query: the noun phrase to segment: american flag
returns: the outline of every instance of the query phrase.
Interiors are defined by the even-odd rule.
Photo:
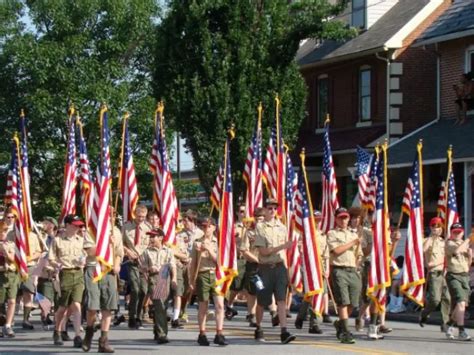
[[[457,205],[456,193],[454,177],[454,174],[451,167],[450,167],[448,175],[447,203],[446,208],[447,212],[446,223],[446,237],[448,240],[451,236],[450,231],[451,226],[455,223],[459,223],[459,217]]]
[[[87,225],[89,225],[90,221],[92,205],[91,193],[92,185],[92,181],[90,171],[90,166],[85,139],[84,140],[83,128],[82,124],[79,119],[77,121],[79,129],[79,152],[80,172],[79,177],[81,192],[81,197],[82,213]]]
[[[223,163],[221,163],[213,186],[211,190],[211,194],[210,199],[212,204],[215,209],[219,211],[220,209],[220,205],[223,186],[224,174],[224,168]]]
[[[304,155],[302,154],[301,172],[298,181],[299,188],[298,188],[296,209],[298,214],[301,218],[301,224],[297,224],[302,236],[302,268],[304,291],[304,298],[311,301],[315,313],[320,316],[324,307],[323,298],[324,291],[323,280],[323,273],[320,250],[319,250],[317,230],[313,216],[313,210],[309,194],[309,187],[307,183],[306,173],[304,163]]]
[[[369,201],[370,172],[371,163],[374,157],[365,150],[359,146],[357,146],[357,151],[356,174],[358,182],[358,193],[360,205],[364,206],[368,205]]]
[[[74,109],[71,107],[70,112],[68,126],[68,134],[67,151],[66,162],[64,172],[63,192],[61,214],[59,224],[63,223],[65,216],[67,215],[76,213],[76,197],[77,175],[76,144],[75,146],[75,125]]]
[[[295,171],[289,154],[286,154],[286,196],[285,200],[286,204],[285,213],[285,217],[288,233],[288,240],[294,241],[291,248],[287,250],[288,269],[290,278],[290,285],[297,291],[301,292],[303,285],[302,286],[301,267],[301,257],[298,245],[298,239],[299,235],[295,229],[296,207],[296,196],[298,189],[298,177]]]
[[[153,192],[155,207],[159,211],[162,228],[165,234],[164,243],[169,244],[176,244],[176,230],[179,214],[178,205],[172,179],[172,174],[170,169],[164,132],[163,121],[163,112],[164,106],[160,103],[155,113],[155,134],[150,161],[149,165],[154,177],[153,182]]]
[[[442,221],[442,224],[445,225],[446,223],[446,192],[447,194],[446,187],[446,181],[442,181],[439,193],[439,195],[437,203],[437,213],[438,217],[440,217]]]
[[[387,201],[387,187],[386,164],[387,160],[386,149],[384,145],[380,154],[382,157],[378,160],[379,164],[375,169],[376,179],[375,192],[376,190],[375,209],[372,224],[373,240],[371,252],[371,261],[368,279],[367,295],[373,300],[378,310],[380,311],[384,310],[386,302],[386,288],[391,285],[390,266],[391,258],[388,247],[388,243],[390,236],[390,232],[389,215]]]
[[[28,239],[27,241],[28,231],[26,225],[26,216],[24,213],[25,208],[24,193],[20,169],[21,161],[19,151],[19,139],[15,136],[13,140],[11,161],[9,171],[9,176],[11,176],[11,206],[12,212],[15,216],[15,262],[19,273],[24,280],[28,277],[27,257],[28,255]]]
[[[335,171],[333,162],[329,136],[329,123],[327,123],[324,135],[324,149],[323,160],[322,183],[322,216],[321,229],[324,234],[335,227],[335,212],[339,205],[337,193],[338,193]]]
[[[128,113],[124,118],[123,123],[123,132],[122,153],[119,177],[119,185],[121,193],[123,209],[123,214],[124,222],[134,219],[135,210],[138,200],[138,191],[132,152],[129,140],[128,117]]]
[[[221,195],[219,214],[218,233],[218,250],[216,272],[216,290],[222,295],[226,294],[234,277],[238,274],[237,267],[237,252],[234,227],[233,196],[232,189],[232,178],[230,156],[230,142],[231,138],[229,137],[226,142],[225,147],[225,155],[224,162],[225,170],[223,176],[223,183],[224,189]],[[233,131],[229,134],[233,137]]]
[[[112,178],[111,171],[109,146],[110,142],[110,135],[108,125],[108,116],[107,107],[103,106],[100,111],[101,147],[93,194],[93,207],[91,211],[91,229],[95,238],[96,244],[96,252],[97,266],[94,275],[94,281],[100,280],[106,273],[110,271],[113,265],[113,255],[110,244],[111,226],[110,210],[111,188],[111,182]]]
[[[424,300],[424,286],[425,280],[424,271],[423,248],[423,240],[424,236],[423,229],[423,205],[422,182],[422,144],[418,143],[416,156],[413,165],[411,174],[408,181],[404,199],[409,195],[409,200],[405,202],[409,208],[408,213],[409,218],[407,232],[407,239],[405,247],[405,264],[403,269],[402,284],[400,287],[401,292],[410,299],[421,306],[423,306]]]
[[[23,110],[21,110],[20,119],[20,136],[21,138],[20,143],[21,165],[21,172],[23,187],[24,205],[25,207],[24,212],[26,228],[28,235],[34,223],[32,215],[31,201],[30,194],[30,185],[29,164],[27,145],[27,133],[26,126],[27,124],[25,115]],[[27,247],[27,254],[29,257],[29,247]]]
[[[280,100],[276,97],[276,115],[275,124],[271,131],[271,135],[267,149],[266,156],[263,167],[263,178],[269,197],[277,200],[278,204],[278,215],[281,216],[283,215],[285,192],[285,157],[284,144],[281,129],[281,119],[279,109]]]
[[[261,146],[262,142],[261,123],[261,104],[259,107],[259,116],[254,131],[250,145],[248,149],[247,156],[243,173],[243,178],[246,183],[247,188],[246,191],[246,217],[253,217],[255,209],[262,206],[263,201],[262,180],[262,150]]]

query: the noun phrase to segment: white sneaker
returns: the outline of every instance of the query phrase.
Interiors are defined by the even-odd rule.
[[[378,338],[377,330],[377,326],[372,324],[370,326],[369,324],[369,329],[367,335],[370,340],[377,340]]]
[[[470,341],[471,339],[471,337],[465,332],[467,331],[460,331],[458,336],[458,340],[466,341]]]
[[[446,336],[447,338],[452,340],[453,338],[454,340],[454,328],[453,326],[449,326],[446,332]]]

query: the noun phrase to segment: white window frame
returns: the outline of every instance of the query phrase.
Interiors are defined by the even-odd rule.
[[[474,53],[474,45],[470,45],[466,50],[465,57],[465,73],[469,73],[471,69],[474,65],[473,65],[474,63],[471,63],[471,57]],[[473,70],[474,72],[474,69]]]

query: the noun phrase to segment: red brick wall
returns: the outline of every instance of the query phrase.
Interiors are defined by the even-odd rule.
[[[385,111],[386,63],[372,56],[367,57],[320,67],[309,69],[302,72],[304,78],[308,87],[309,93],[307,105],[308,116],[305,121],[304,128],[313,130],[317,128],[317,78],[323,74],[327,74],[329,81],[329,113],[331,117],[331,127],[338,128],[354,127],[359,120],[359,71],[361,67],[366,65],[372,68],[371,75],[372,85],[371,96],[372,104],[371,108],[372,122],[385,122]]]
[[[466,51],[468,47],[474,45],[474,36],[438,43],[438,51],[440,54],[441,100],[441,118],[456,118],[456,105],[454,102],[455,96],[452,85],[459,84],[461,74],[465,73],[465,65]]]

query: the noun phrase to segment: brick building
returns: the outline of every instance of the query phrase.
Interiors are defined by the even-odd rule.
[[[307,40],[300,48],[297,57],[301,72],[307,83],[309,94],[307,105],[308,116],[302,126],[297,148],[306,147],[308,172],[316,202],[320,200],[320,190],[323,126],[327,113],[331,119],[331,141],[338,182],[340,204],[350,206],[357,192],[357,185],[352,175],[354,169],[356,145],[369,148],[387,139],[393,142],[437,117],[436,97],[437,93],[437,54],[411,45],[452,3],[448,0],[397,0],[375,1],[353,0],[342,18],[353,26],[361,28],[358,36],[345,42]],[[390,200],[398,201],[398,193],[394,193]],[[407,174],[403,178],[406,182]]]

